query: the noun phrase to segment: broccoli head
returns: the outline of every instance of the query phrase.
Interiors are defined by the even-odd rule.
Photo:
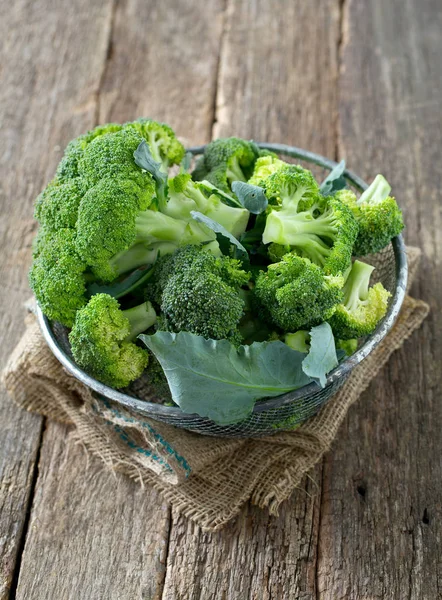
[[[244,313],[245,303],[240,293],[240,286],[247,284],[250,275],[242,269],[238,261],[224,256],[216,257],[203,247],[187,246],[177,250],[174,254],[160,258],[156,264],[153,280],[147,286],[147,297],[160,307],[162,314],[160,327],[173,331],[188,331],[209,339],[228,339],[235,343],[240,343],[241,336],[237,327]]]
[[[337,306],[336,310],[330,319],[330,324],[336,337],[342,340],[348,340],[368,335],[373,332],[379,321],[385,316],[388,305],[388,300],[391,295],[379,282],[369,288],[370,277],[374,269],[371,265],[356,260],[347,273],[343,289],[343,302]]]
[[[92,130],[72,140],[67,146],[65,150],[64,155],[57,168],[56,176],[61,183],[79,177],[78,162],[81,157],[86,146],[95,138],[108,133],[113,133],[122,129],[122,125],[113,123],[109,123],[109,124],[98,126]]]
[[[388,244],[390,240],[401,232],[404,226],[402,214],[394,198],[390,196],[391,187],[382,175],[378,175],[358,200],[354,193],[348,190],[341,190],[337,192],[336,197],[350,208],[354,215],[359,227],[359,231],[354,246],[353,255],[360,256],[378,252]]]
[[[125,123],[124,129],[135,129],[147,142],[154,160],[162,165],[162,170],[166,173],[169,166],[181,163],[185,153],[185,149],[176,137],[175,133],[171,127],[166,124],[145,118],[141,118],[133,122]]]
[[[323,269],[326,274],[336,275],[345,271],[350,265],[354,242],[358,231],[358,226],[351,210],[338,199],[332,196],[325,198],[321,197],[316,183],[310,172],[298,167],[291,167],[276,172],[267,179],[266,186],[267,193],[277,197],[281,205],[269,207],[266,223],[262,238],[264,244],[277,244],[280,248],[273,246],[269,249],[269,255],[272,261],[288,246],[302,257],[307,258]]]
[[[253,173],[248,182],[250,184],[265,187],[265,182],[269,176],[279,170],[288,166],[289,164],[272,155],[260,156],[257,160],[256,160]]]
[[[155,192],[155,183],[151,174],[144,171],[135,163],[134,153],[143,139],[134,129],[124,129],[118,132],[105,134],[96,138],[87,145],[79,162],[79,174],[87,182],[88,190],[104,179],[129,180],[138,186],[138,203],[140,209],[147,209],[152,202]]]
[[[204,185],[197,182],[192,181],[190,174],[186,173],[181,173],[173,178],[169,179],[169,199],[165,211],[169,215],[175,218],[182,219],[191,219],[191,211],[198,211],[219,223],[237,238],[245,232],[249,218],[249,212],[244,208],[238,208],[230,206],[224,203],[216,193],[208,193]]]
[[[297,212],[305,210],[311,207],[320,197],[319,187],[311,172],[298,165],[286,165],[283,167],[277,168],[264,182],[265,191],[270,204],[276,204],[285,209],[290,209]]]
[[[67,183],[61,183],[56,179],[49,183],[43,192],[38,196],[36,200],[34,216],[47,231],[55,231],[66,228],[75,228],[77,220],[79,206],[84,192],[79,178],[65,182]]]
[[[148,329],[156,322],[156,314],[150,303],[145,303],[127,310],[121,310],[118,301],[107,294],[100,294],[93,295],[88,304],[77,312],[74,324],[69,335],[72,353],[76,362],[95,378],[110,386],[118,388],[126,386],[141,375],[148,363],[148,351],[132,343],[136,336]]]
[[[215,240],[215,234],[205,226],[191,219],[187,221],[176,219],[158,211],[150,210],[140,210],[139,187],[131,180],[105,178],[88,190],[81,201],[78,213],[76,246],[79,254],[92,269],[95,275],[103,281],[111,281],[123,272],[136,268],[142,264],[148,264],[155,254],[150,253],[153,245],[162,255],[169,252],[171,243],[176,246],[191,243],[200,243]],[[165,251],[161,252],[158,243],[165,242]],[[142,252],[145,251],[145,261],[142,261]]]
[[[257,278],[254,292],[258,301],[264,308],[275,325],[286,331],[291,332],[317,325],[331,317],[336,307],[342,300],[342,288],[344,281],[343,276],[328,276],[316,265],[294,253],[290,253],[282,257],[281,261],[268,266],[267,271],[261,271]]]
[[[77,253],[75,245],[75,232],[70,229],[62,229],[52,234],[44,233],[43,242],[39,244],[38,252],[34,259],[29,275],[31,287],[44,314],[48,317],[69,327],[73,324],[77,310],[84,306],[86,302],[86,289],[84,272],[87,266]]]
[[[207,180],[221,190],[225,192],[230,192],[230,186],[235,181],[240,181],[247,182],[253,171],[254,164],[259,155],[259,149],[254,143],[235,137],[221,138],[213,141],[207,145],[202,156],[199,160],[192,175],[195,180]]]

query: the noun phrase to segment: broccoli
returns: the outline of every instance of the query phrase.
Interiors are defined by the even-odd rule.
[[[304,353],[308,353],[310,346],[310,335],[309,331],[305,330],[300,330],[294,333],[289,333],[285,334],[284,338],[284,342],[290,347],[295,350]]]
[[[336,342],[336,348],[339,349],[343,350],[345,352],[346,356],[350,356],[355,353],[358,347],[358,340],[356,339],[351,339],[347,340],[337,339]]]
[[[356,218],[359,228],[359,232],[354,245],[353,253],[357,256],[363,256],[378,252],[388,244],[393,237],[400,234],[404,226],[402,214],[394,198],[389,195],[391,188],[388,183],[382,175],[377,175],[372,183],[358,200],[354,193],[348,190],[341,190],[337,192],[336,197],[350,208]]]
[[[244,208],[236,208],[223,203],[219,197],[214,193],[207,196],[204,185],[197,182],[192,181],[190,174],[186,173],[181,173],[173,178],[169,179],[169,199],[165,211],[169,215],[175,218],[182,219],[191,219],[191,211],[198,211],[206,215],[220,224],[237,238],[245,232],[249,218],[249,212]]]
[[[34,216],[48,232],[54,232],[60,229],[69,228],[75,228],[77,220],[78,209],[83,193],[82,187],[78,179],[60,183],[54,179],[36,199]]]
[[[348,340],[368,335],[373,332],[378,322],[386,315],[388,300],[391,295],[380,283],[376,283],[373,287],[369,287],[370,276],[374,269],[371,265],[356,260],[345,275],[345,281],[343,289],[343,301],[337,307],[329,322],[336,337],[342,340]]]
[[[97,127],[83,135],[80,136],[72,140],[67,146],[65,150],[64,155],[57,168],[56,175],[57,180],[61,183],[64,183],[72,179],[79,177],[78,166],[78,162],[82,155],[84,150],[88,144],[96,138],[107,133],[113,133],[121,130],[123,126],[119,124],[111,123]]]
[[[156,162],[161,164],[161,168],[166,174],[169,166],[181,163],[185,153],[184,147],[178,140],[172,128],[166,124],[157,122],[151,119],[141,118],[133,122],[125,123],[124,129],[134,129],[145,139],[149,146],[152,156]]]
[[[265,187],[265,182],[268,177],[275,172],[286,167],[289,164],[285,162],[274,156],[267,155],[260,157],[256,160],[253,173],[248,182],[250,184]]]
[[[254,293],[274,324],[286,331],[295,331],[317,325],[331,317],[336,307],[342,300],[342,288],[344,281],[342,276],[326,276],[321,269],[306,258],[302,258],[294,253],[284,255],[280,262],[268,266],[267,271],[261,271],[257,278]]]
[[[270,207],[262,239],[264,244],[274,243],[284,246],[289,246],[301,256],[308,259],[325,270],[325,274],[336,275],[345,271],[351,263],[353,246],[358,230],[356,221],[350,209],[333,196],[325,198],[320,196],[318,186],[310,172],[298,167],[289,167],[278,171],[266,179],[266,194],[277,198],[281,205],[276,207]],[[272,247],[270,251],[271,260],[280,256],[283,249]]]
[[[62,229],[52,234],[44,233],[44,243],[39,244],[38,253],[35,257],[30,272],[30,285],[44,314],[50,318],[69,327],[73,324],[77,310],[86,305],[86,290],[85,273],[86,265],[75,250],[75,232],[70,229]]]
[[[96,138],[87,145],[79,161],[78,168],[79,174],[87,183],[88,190],[104,179],[128,180],[137,185],[137,197],[139,208],[143,210],[149,207],[155,194],[155,185],[152,175],[144,171],[136,165],[134,158],[135,151],[143,139],[135,130],[129,128],[113,133],[108,133]]]
[[[253,171],[254,164],[260,153],[259,149],[254,143],[235,137],[221,138],[213,141],[206,146],[203,156],[199,159],[192,175],[195,180],[207,180],[221,190],[229,193],[232,182],[239,181],[247,182]]]
[[[106,384],[117,388],[126,386],[141,375],[148,363],[148,352],[134,344],[133,340],[141,333],[150,328],[156,322],[156,314],[151,304],[145,302],[138,306],[122,311],[116,299],[106,294],[98,293],[90,299],[89,303],[78,311],[69,337],[72,353],[77,363],[94,377]]]
[[[272,263],[279,262],[283,256],[291,252],[291,247],[288,245],[284,245],[273,243],[271,243],[267,248],[268,257]]]
[[[103,179],[83,196],[78,213],[76,246],[79,254],[92,269],[96,276],[104,281],[110,281],[121,273],[144,264],[149,264],[149,248],[160,242],[165,242],[169,252],[171,242],[177,246],[190,243],[200,243],[215,240],[215,234],[205,226],[197,223],[192,218],[187,221],[176,219],[158,211],[150,210],[140,210],[138,187],[132,180]],[[140,256],[144,247],[147,251],[145,263]],[[137,249],[131,249],[135,244]],[[129,251],[126,256],[122,253]]]
[[[151,152],[155,160],[160,163],[166,172],[168,165],[179,164],[184,156],[184,147],[177,139],[172,129],[167,125],[148,119],[142,118],[136,121],[123,124],[125,125],[111,123],[97,127],[71,141],[66,148],[64,155],[57,169],[56,175],[58,180],[63,183],[71,179],[79,177],[79,162],[82,157],[87,146],[97,138],[110,133],[115,133],[125,130],[131,130],[137,133],[146,140],[150,147]]]
[[[146,297],[152,301],[161,309],[162,317],[159,327],[171,331],[188,331],[209,339],[228,339],[235,343],[240,343],[241,339],[238,326],[244,313],[245,303],[240,293],[240,286],[248,283],[250,274],[241,269],[239,261],[224,256],[216,257],[202,247],[186,246],[177,250],[174,254],[160,258],[156,264],[153,278],[146,287]]]

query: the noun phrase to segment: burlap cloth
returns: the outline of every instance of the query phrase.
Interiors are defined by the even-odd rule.
[[[91,391],[65,371],[46,345],[33,315],[27,315],[25,332],[2,374],[2,380],[10,395],[20,407],[75,426],[78,437],[92,454],[98,457],[107,467],[122,472],[141,483],[154,486],[179,511],[207,530],[217,530],[238,514],[242,505],[249,500],[261,507],[266,507],[275,515],[281,503],[289,497],[304,475],[328,450],[350,406],[367,387],[389,358],[424,320],[430,309],[426,303],[407,296],[398,320],[388,336],[352,373],[345,385],[316,415],[295,431],[257,439],[229,439],[201,436],[139,416],[92,395]],[[410,283],[413,279],[420,257],[419,249],[408,248]]]

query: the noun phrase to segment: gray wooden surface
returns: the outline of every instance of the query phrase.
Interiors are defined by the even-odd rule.
[[[440,192],[442,185],[442,5],[439,0],[169,0],[16,0],[0,3],[0,303],[0,360],[3,365],[23,329],[21,303],[28,298],[27,272],[34,229],[32,201],[52,173],[68,140],[98,123],[149,116],[170,122],[188,143],[204,143],[214,136],[235,134],[260,140],[293,144],[337,158],[346,157],[349,167],[368,179],[381,170],[390,181],[405,212],[407,242],[423,248],[422,267],[412,292],[430,303],[433,310],[425,324],[397,353],[349,414],[331,451],[320,466],[313,470],[276,518],[248,505],[237,520],[218,534],[206,534],[171,510],[155,492],[104,470],[74,440],[68,428],[16,410],[2,391],[0,398],[0,599],[145,600],[389,599],[434,600],[442,597],[442,310],[442,233]]]

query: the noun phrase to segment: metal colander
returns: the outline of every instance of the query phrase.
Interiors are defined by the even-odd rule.
[[[68,330],[59,324],[50,322],[38,307],[38,318],[44,337],[55,356],[72,375],[92,389],[95,394],[127,408],[138,414],[200,434],[225,437],[257,437],[281,431],[293,430],[303,422],[315,414],[344,383],[354,367],[360,363],[382,340],[390,330],[400,310],[405,294],[407,278],[407,260],[402,236],[398,236],[385,248],[375,255],[366,258],[376,268],[374,275],[375,281],[380,281],[392,295],[387,313],[373,334],[365,339],[355,354],[347,358],[329,374],[324,389],[315,383],[277,397],[257,402],[251,415],[237,424],[221,426],[206,418],[193,414],[186,414],[180,408],[161,404],[148,377],[148,372],[124,390],[115,390],[94,379],[78,367],[73,360],[68,340]],[[275,152],[290,162],[296,161],[312,170],[319,181],[338,164],[321,156],[298,148],[284,145],[263,143],[258,146]],[[347,169],[344,174],[350,187],[360,192],[367,188],[367,184]],[[204,145],[189,150],[195,157],[203,152]]]

